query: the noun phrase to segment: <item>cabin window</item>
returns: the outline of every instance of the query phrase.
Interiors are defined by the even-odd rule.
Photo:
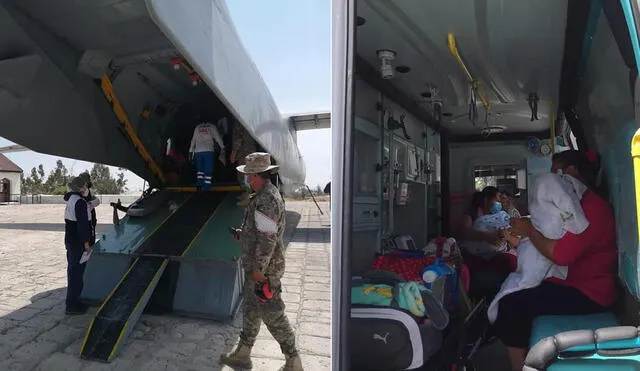
[[[488,186],[493,186],[513,194],[518,193],[518,171],[521,170],[519,165],[486,165],[476,166],[474,169],[475,191],[480,191]]]

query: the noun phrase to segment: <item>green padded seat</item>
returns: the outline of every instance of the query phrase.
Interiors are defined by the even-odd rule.
[[[542,339],[563,332],[577,330],[595,330],[600,328],[620,326],[620,322],[612,312],[605,312],[603,313],[584,315],[547,315],[538,317],[534,320],[530,340],[530,346],[532,346]],[[585,351],[594,349],[593,343],[592,345],[579,346],[570,349],[573,351]]]
[[[548,367],[546,371],[640,371],[640,365],[637,361],[626,359],[609,359],[605,360],[601,359],[565,359],[557,361]]]

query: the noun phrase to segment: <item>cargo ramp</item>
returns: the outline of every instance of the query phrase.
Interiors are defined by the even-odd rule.
[[[107,362],[113,358],[143,312],[167,265],[170,257],[183,256],[209,220],[213,218],[218,207],[229,193],[223,192],[204,192],[193,194],[183,205],[166,219],[140,246],[136,251],[137,257],[124,275],[99,308],[95,317],[90,324],[81,347],[80,354],[82,358]]]

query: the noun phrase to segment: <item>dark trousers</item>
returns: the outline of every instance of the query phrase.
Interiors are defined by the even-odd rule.
[[[609,309],[593,301],[577,289],[570,286],[545,281],[540,285],[534,288],[523,290],[507,295],[500,300],[497,318],[493,326],[497,336],[506,346],[518,348],[528,348],[534,319],[539,316],[548,315],[583,315],[603,312]]]
[[[86,266],[86,263],[80,264],[79,262],[84,251],[82,246],[68,244],[66,245],[67,255],[67,275],[68,283],[66,301],[66,305],[69,306],[80,304],[80,297],[83,287],[83,277]]]
[[[499,253],[488,260],[478,256],[463,252],[463,258],[472,276],[473,276],[484,271],[490,271],[506,278],[509,274],[517,269],[517,259],[516,255],[507,252]]]

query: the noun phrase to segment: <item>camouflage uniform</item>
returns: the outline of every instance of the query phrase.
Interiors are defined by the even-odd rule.
[[[240,342],[233,352],[221,355],[220,362],[229,366],[244,368],[253,368],[250,354],[263,321],[272,335],[279,343],[286,360],[285,364],[281,370],[290,371],[303,371],[302,363],[295,346],[295,334],[285,314],[285,305],[280,294],[281,282],[285,268],[283,237],[285,226],[285,211],[284,202],[277,187],[271,183],[265,175],[275,172],[280,166],[272,164],[269,153],[255,152],[244,157],[244,164],[236,167],[237,171],[244,174],[259,174],[252,186],[257,192],[249,201],[245,212],[241,230],[237,230],[243,253],[243,266],[245,273],[243,312],[243,328],[240,335]],[[274,296],[265,302],[260,301],[255,290],[256,285],[254,273],[259,273],[267,279]]]
[[[293,357],[297,355],[297,350],[295,346],[295,335],[285,314],[285,305],[280,295],[281,281],[285,268],[283,237],[285,226],[285,213],[284,204],[277,188],[272,183],[267,183],[251,200],[245,211],[240,240],[244,255],[243,262],[245,273],[244,298],[243,309],[244,313],[243,326],[240,336],[241,342],[251,348],[254,344],[263,321],[272,335],[279,343],[283,352],[286,356]],[[270,286],[277,292],[272,299],[265,303],[260,302],[255,293],[255,283],[252,278],[253,271],[260,271],[268,278]],[[269,228],[275,222],[274,229]]]
[[[256,151],[256,144],[254,139],[253,139],[242,125],[242,124],[236,121],[233,126],[233,138],[232,149],[235,153],[236,165],[244,165],[246,156]],[[238,181],[241,186],[245,186],[243,180],[244,176],[242,173],[238,173],[237,176]]]

